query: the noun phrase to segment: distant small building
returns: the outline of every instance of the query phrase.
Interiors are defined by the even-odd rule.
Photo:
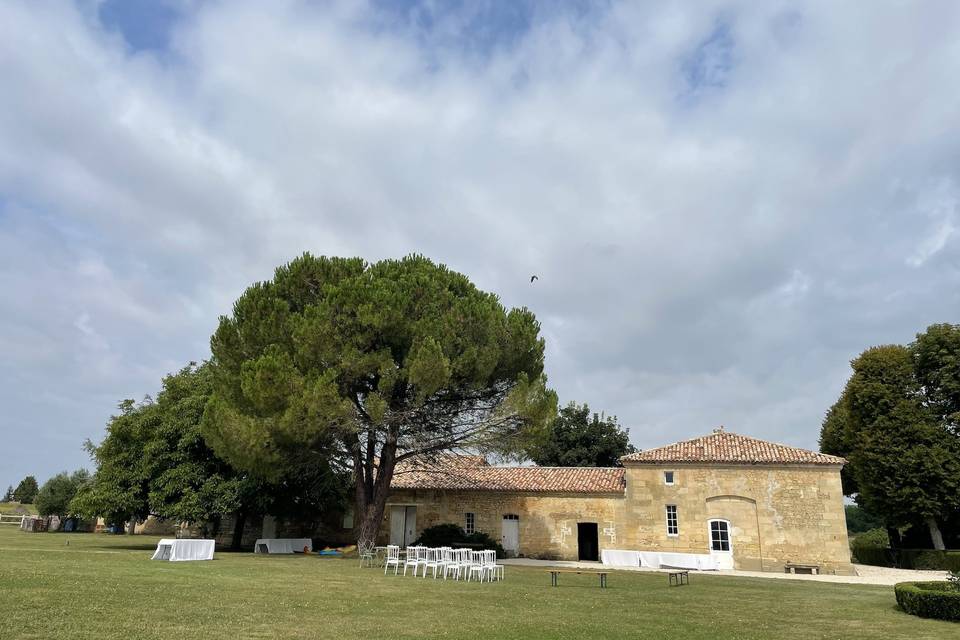
[[[452,521],[469,531],[483,531],[497,539],[508,552],[529,557],[570,560],[597,560],[604,549],[709,554],[720,566],[748,570],[783,571],[787,563],[815,565],[824,573],[852,574],[840,477],[842,458],[726,432],[721,428],[706,436],[622,457],[623,468],[490,467],[481,457],[448,455],[433,463],[417,462],[399,465],[380,534],[381,541],[407,546],[427,527]]]

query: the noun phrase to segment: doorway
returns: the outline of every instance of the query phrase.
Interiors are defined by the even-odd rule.
[[[416,506],[391,506],[390,519],[390,544],[405,547],[412,544],[416,538]]]
[[[515,514],[504,514],[502,520],[501,543],[504,550],[513,557],[519,554],[519,516]]]
[[[588,561],[599,561],[598,523],[577,523],[578,535],[578,559]]]
[[[708,530],[710,537],[710,551],[711,555],[717,562],[719,569],[734,569],[730,529],[730,521],[719,519],[713,519],[708,522]]]

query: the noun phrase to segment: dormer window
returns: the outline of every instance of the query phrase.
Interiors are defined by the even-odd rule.
[[[664,481],[665,485],[674,485],[674,471],[664,471]]]

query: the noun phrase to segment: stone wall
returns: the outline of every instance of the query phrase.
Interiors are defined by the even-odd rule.
[[[590,522],[598,524],[600,549],[658,550],[709,554],[709,521],[716,518],[729,521],[734,568],[749,570],[782,571],[786,562],[820,565],[824,573],[852,573],[838,467],[653,466],[639,465],[627,468],[625,495],[546,494],[494,492],[406,490],[392,492],[378,538],[382,544],[390,540],[390,506],[416,505],[416,532],[445,521],[464,526],[466,512],[475,513],[476,528],[501,541],[504,514],[519,515],[520,556],[569,560],[578,558],[577,523]],[[665,505],[677,505],[679,532],[675,537],[667,534]],[[665,485],[665,470],[674,471],[674,485]]]
[[[627,527],[624,538],[632,549],[709,553],[709,519],[723,519],[730,522],[734,566],[739,569],[782,571],[786,562],[820,565],[825,573],[852,573],[850,559],[839,467],[807,466],[704,467],[639,465],[627,468],[627,521],[637,525]],[[678,506],[679,536],[667,536],[665,509],[669,503]],[[674,471],[674,485],[665,484],[664,471]]]
[[[392,492],[380,531],[379,541],[385,545],[390,539],[390,506],[403,505],[417,506],[416,527],[418,534],[426,528],[437,524],[451,522],[463,527],[467,511],[475,514],[475,529],[486,533],[496,540],[501,540],[503,516],[507,514],[519,516],[520,555],[546,559],[576,559],[578,554],[577,522],[592,522],[598,524],[600,549],[624,548],[618,538],[617,525],[623,521],[625,501],[623,496],[586,496],[582,494],[559,494],[452,491],[421,491],[405,490]]]

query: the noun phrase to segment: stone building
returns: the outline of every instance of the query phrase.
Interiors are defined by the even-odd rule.
[[[721,428],[706,436],[622,457],[623,468],[489,467],[481,457],[449,456],[436,463],[407,464],[397,469],[380,539],[402,545],[410,544],[425,527],[449,522],[493,536],[510,553],[535,558],[596,561],[603,549],[709,554],[720,567],[781,572],[787,563],[817,565],[823,573],[851,573],[840,473],[844,459],[726,432]]]

